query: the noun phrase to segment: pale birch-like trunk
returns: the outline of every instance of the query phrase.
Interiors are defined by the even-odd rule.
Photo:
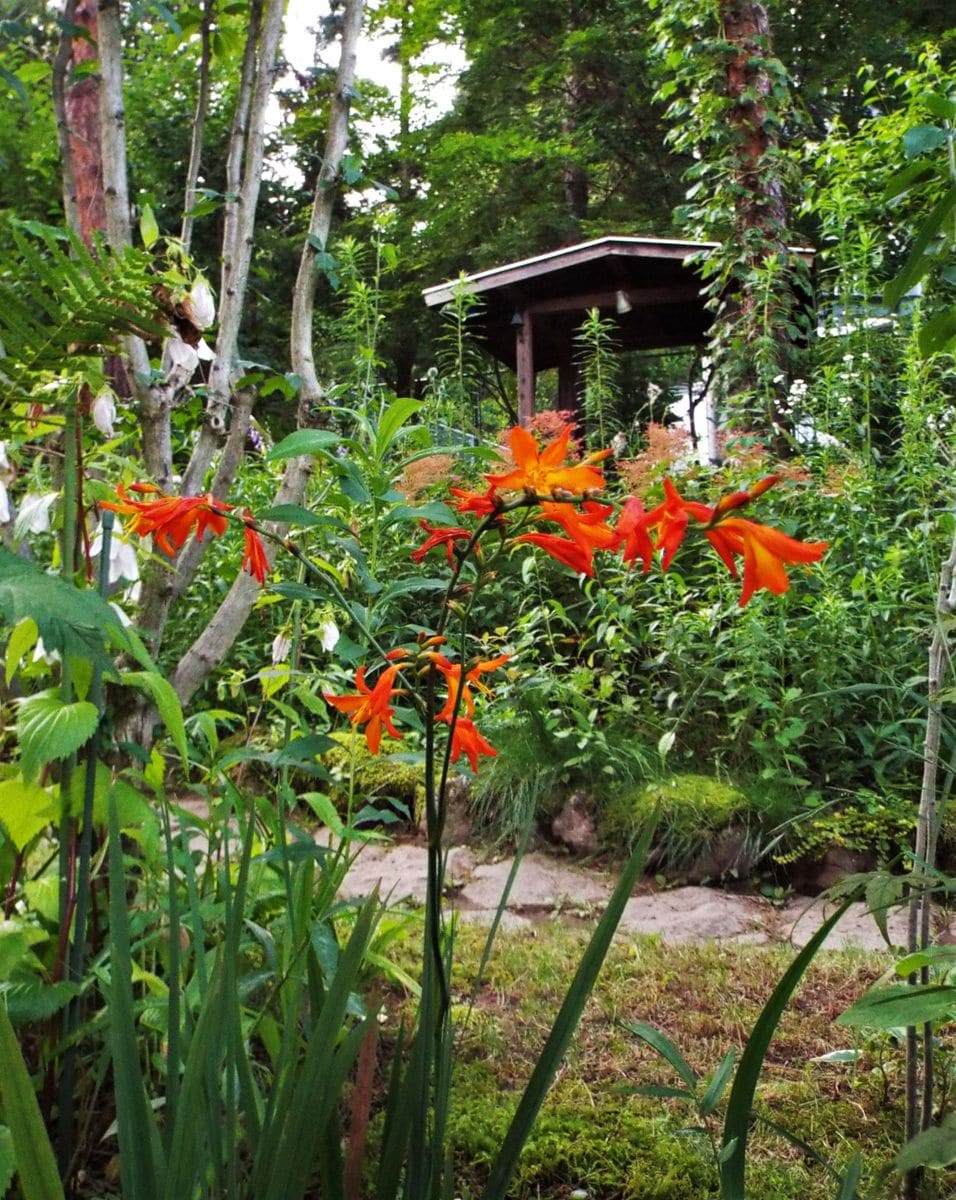
[[[908,950],[913,954],[931,944],[931,898],[928,893],[925,877],[935,864],[938,823],[938,798],[939,754],[942,726],[942,697],[944,677],[950,661],[949,640],[952,617],[956,604],[956,539],[954,535],[948,557],[942,567],[937,595],[936,620],[928,657],[927,700],[927,718],[923,752],[923,770],[915,846],[914,874],[918,877],[912,891],[909,907]],[[910,1140],[932,1124],[934,1092],[934,1036],[932,1023],[919,1030],[913,1026],[907,1030],[906,1106],[906,1139]],[[919,1190],[918,1172],[911,1172],[904,1181],[904,1196],[916,1198]],[[911,977],[911,983],[930,983],[929,971],[925,968]]]
[[[329,236],[342,156],[347,148],[349,108],[355,79],[356,53],[363,15],[363,0],[349,0],[342,29],[340,58],[322,165],[317,181],[308,235],[303,247],[294,295],[290,340],[291,365],[301,381],[297,414],[298,428],[313,426],[323,394],[315,369],[312,341],[317,254]],[[258,584],[246,573],[241,571],[212,619],[177,665],[170,679],[182,702],[186,703],[215,667],[222,662],[252,609],[259,592]],[[310,458],[289,459],[273,504],[302,504],[313,467]],[[277,549],[273,542],[267,543],[267,555],[271,566]],[[271,526],[278,533],[282,527]]]

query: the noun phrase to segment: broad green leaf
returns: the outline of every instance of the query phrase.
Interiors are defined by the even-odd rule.
[[[946,966],[952,966],[956,961],[956,945],[945,944],[929,946],[922,950],[913,953],[898,961],[895,967],[896,973],[903,978],[925,967],[942,964]]]
[[[329,518],[316,514],[301,506],[292,504],[285,504],[275,506],[259,513],[259,520],[264,521],[272,521],[280,524],[291,525],[303,528],[308,528],[329,523]]]
[[[386,603],[399,596],[425,591],[444,592],[448,587],[448,580],[432,577],[421,578],[411,577],[410,578],[396,581],[383,589],[377,599],[376,603]]]
[[[17,921],[0,919],[0,981],[5,981],[9,979],[16,968],[22,964],[30,952],[30,943],[23,925]]]
[[[692,1093],[696,1091],[699,1078],[670,1039],[653,1027],[644,1023],[624,1023],[624,1028],[647,1043],[670,1064]]]
[[[32,563],[0,546],[0,615],[12,628],[28,618],[34,619],[47,652],[55,651],[63,657],[87,658],[112,679],[116,674],[110,651],[114,649],[128,651],[147,666],[149,658],[136,635],[123,627],[116,613],[105,600],[93,591],[81,590],[56,577],[41,571]]]
[[[43,765],[70,756],[87,742],[98,725],[99,713],[95,705],[85,701],[65,703],[57,691],[49,689],[19,701],[17,726],[23,778],[31,783]]]
[[[850,1163],[840,1182],[840,1187],[835,1200],[857,1200],[858,1194],[857,1190],[862,1170],[862,1161],[858,1154]]]
[[[172,686],[163,676],[153,671],[122,672],[119,679],[122,684],[135,687],[147,693],[155,706],[164,724],[183,763],[187,762],[188,757],[183,712],[178,696]]]
[[[884,191],[884,197],[885,201],[891,201],[906,195],[913,187],[939,175],[939,171],[934,163],[925,161],[919,161],[910,163],[891,177]]]
[[[27,783],[21,776],[0,782],[0,822],[17,850],[21,851],[52,821],[58,818],[58,806],[48,791],[34,783]]]
[[[956,1113],[950,1112],[939,1126],[935,1126],[923,1131],[902,1147],[897,1156],[895,1164],[898,1170],[905,1173],[921,1167],[939,1170],[956,1163]]]
[[[266,456],[266,461],[275,462],[297,457],[308,456],[324,453],[341,442],[341,436],[333,431],[317,429],[302,429],[290,434],[276,445]]]
[[[918,338],[920,351],[925,358],[937,353],[952,353],[956,348],[956,305],[944,309],[920,327]]]
[[[883,1030],[924,1024],[942,1018],[951,1018],[956,1011],[956,986],[940,984],[914,985],[901,984],[870,990],[836,1019],[839,1025],[858,1026]]]
[[[64,1195],[51,1145],[41,1115],[32,1084],[3,1001],[0,998],[0,1099],[6,1123],[16,1147],[17,1169],[24,1200],[63,1200]]]
[[[956,183],[953,183],[936,203],[918,231],[902,269],[895,279],[889,282],[884,289],[884,301],[889,308],[895,308],[898,303],[923,276],[928,271],[933,259],[926,253],[931,243],[937,236],[956,205]]]
[[[16,1162],[13,1145],[12,1133],[6,1125],[0,1125],[0,1196],[5,1196],[13,1179],[16,1168]]]
[[[39,635],[39,631],[35,620],[31,617],[27,617],[16,625],[9,638],[5,656],[6,684],[9,685],[24,656],[35,646]]]
[[[333,739],[324,734],[313,734],[293,739],[272,758],[272,765],[276,766],[291,765],[312,761],[317,757],[337,745]]]
[[[887,946],[892,944],[887,925],[888,911],[902,900],[904,884],[902,877],[892,875],[887,872],[880,872],[870,877],[866,884],[865,895],[867,906],[877,925]]]
[[[906,131],[903,138],[904,152],[907,158],[912,159],[940,148],[946,144],[948,139],[947,130],[936,126],[922,124],[913,127]]]
[[[425,401],[404,397],[393,401],[382,415],[378,423],[376,433],[376,456],[379,461],[383,460],[403,426],[415,415],[425,407]]]
[[[140,233],[143,244],[147,250],[151,248],[159,238],[160,233],[157,221],[151,206],[144,205],[141,212],[140,221]]]
[[[456,522],[457,516],[449,506],[442,502],[438,501],[414,507],[401,503],[390,511],[382,524],[387,525],[400,521],[418,521],[423,519],[431,523],[450,525]]]
[[[926,110],[939,119],[956,123],[956,100],[939,93],[927,93],[920,95],[919,99]]]
[[[47,1020],[63,1009],[82,990],[79,984],[62,981],[50,985],[38,976],[5,984],[0,1002],[6,1001],[9,1018],[14,1025],[31,1024]]]

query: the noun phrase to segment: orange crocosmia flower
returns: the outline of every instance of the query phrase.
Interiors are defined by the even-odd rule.
[[[423,544],[411,553],[411,559],[417,563],[422,562],[427,552],[438,546],[444,546],[449,567],[454,568],[455,564],[454,552],[455,542],[461,540],[468,542],[472,535],[469,530],[459,527],[434,527],[430,525],[422,518],[418,524],[429,536]]]
[[[654,548],[647,528],[645,508],[639,498],[631,496],[624,503],[614,531],[616,538],[615,548],[621,548],[624,564],[631,566],[638,558],[642,560],[644,574],[648,573],[653,558]]]
[[[743,507],[763,494],[778,482],[781,477],[778,473],[763,478],[747,491],[740,491],[732,493],[720,498],[713,511],[712,522],[716,523],[724,514]]]
[[[665,501],[648,512],[643,519],[645,528],[657,530],[656,550],[663,550],[662,569],[667,570],[683,540],[691,517],[707,525],[714,518],[714,508],[701,503],[685,500],[679,493],[669,478],[665,477],[664,481]]]
[[[739,577],[735,557],[742,554],[744,561],[743,587],[739,604],[742,608],[757,590],[765,589],[775,594],[785,593],[789,587],[789,580],[784,564],[816,562],[820,560],[828,547],[827,542],[807,543],[801,542],[774,528],[740,517],[728,517],[704,532],[735,579]]]
[[[366,725],[365,736],[368,749],[373,755],[379,752],[383,727],[394,739],[403,736],[393,725],[394,711],[390,704],[392,697],[401,693],[393,686],[403,663],[386,667],[372,689],[365,683],[365,666],[359,667],[355,681],[359,694],[339,696],[323,692],[325,700],[341,712],[348,714],[353,725]]]
[[[601,452],[576,465],[565,464],[571,435],[571,425],[566,425],[558,437],[541,451],[532,434],[520,426],[512,427],[504,437],[515,465],[512,470],[500,475],[485,475],[495,489],[532,492],[537,495],[552,495],[558,493],[577,495],[604,489],[604,474],[592,465],[611,452]]]
[[[606,518],[614,511],[612,505],[603,505],[595,501],[585,501],[581,508],[565,503],[543,502],[540,507],[540,516],[536,518],[552,521],[562,526],[568,536],[579,545],[586,549],[608,549],[614,547],[616,540],[615,533],[606,522]]]
[[[450,488],[451,494],[459,498],[454,505],[458,512],[463,513],[470,512],[480,517],[494,513],[500,506],[495,487],[492,483],[485,493],[481,493],[457,488]]]
[[[193,497],[173,497],[165,495],[151,485],[131,485],[139,492],[156,494],[158,498],[146,501],[132,500],[121,483],[117,488],[119,502],[101,502],[100,506],[131,518],[130,531],[140,536],[152,535],[157,548],[173,558],[193,531],[200,541],[208,528],[216,535],[223,533],[227,525],[226,515],[233,507],[217,499],[211,493]]]
[[[249,519],[245,525],[244,533],[245,541],[242,565],[260,584],[264,584],[269,568],[264,545],[258,532],[251,523],[252,515],[246,509],[246,515]]]
[[[456,722],[452,733],[451,762],[457,762],[463,752],[468,759],[473,771],[477,772],[479,755],[497,756],[497,752],[479,732],[472,721],[466,718],[459,718]]]
[[[540,533],[528,533],[514,539],[515,544],[525,543],[536,545],[558,561],[567,566],[577,574],[584,574],[593,578],[593,552],[591,548],[554,534]]]
[[[510,660],[510,655],[504,654],[490,660],[480,661],[465,674],[464,685],[461,681],[462,668],[460,663],[453,663],[445,656],[437,652],[428,652],[426,655],[445,679],[447,688],[446,702],[442,710],[436,716],[436,720],[450,721],[454,713],[460,689],[462,710],[469,719],[473,716],[475,706],[471,686],[486,695],[490,695],[490,688],[481,680],[481,676],[498,669]]]

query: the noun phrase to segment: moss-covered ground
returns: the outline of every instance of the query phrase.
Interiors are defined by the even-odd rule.
[[[717,944],[674,946],[652,939],[616,940],[572,1047],[529,1142],[510,1195],[519,1200],[556,1200],[587,1195],[588,1200],[701,1200],[718,1194],[710,1136],[719,1146],[723,1104],[710,1120],[708,1133],[691,1131],[702,1122],[685,1101],[635,1097],[628,1088],[680,1084],[673,1070],[625,1026],[642,1021],[666,1033],[700,1076],[707,1077],[730,1047],[740,1051],[762,1007],[794,953],[785,949]],[[458,1195],[465,1200],[476,1196],[582,952],[588,932],[555,921],[501,934],[472,1009],[466,1004],[485,933],[467,925],[458,932],[457,1018],[464,1026],[457,1055],[451,1131],[458,1167]],[[769,1053],[758,1096],[758,1113],[787,1129],[840,1169],[859,1152],[870,1176],[892,1157],[901,1126],[902,1079],[899,1056],[892,1046],[867,1043],[857,1064],[811,1061],[834,1050],[854,1046],[851,1034],[832,1022],[888,965],[878,956],[853,953],[820,955],[783,1019]],[[752,1132],[748,1195],[764,1200],[832,1200],[838,1189],[833,1177],[811,1157],[758,1121]]]

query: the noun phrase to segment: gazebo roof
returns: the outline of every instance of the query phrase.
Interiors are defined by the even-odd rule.
[[[480,297],[483,306],[474,324],[474,332],[492,355],[513,369],[517,368],[516,327],[530,317],[534,326],[534,372],[566,364],[574,349],[574,335],[589,309],[596,308],[616,322],[615,339],[621,349],[669,348],[705,343],[712,318],[701,295],[702,281],[697,267],[687,263],[688,257],[716,249],[719,244],[644,237],[608,236],[496,267],[426,289],[422,294],[429,308],[449,303],[457,287]],[[793,252],[812,261],[813,251],[794,247]]]

